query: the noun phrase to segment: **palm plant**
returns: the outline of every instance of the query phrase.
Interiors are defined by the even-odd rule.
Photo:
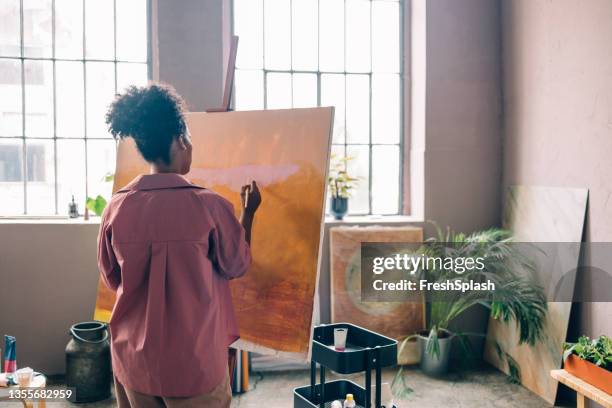
[[[512,245],[512,235],[510,231],[494,228],[469,234],[458,233],[448,229],[444,231],[436,226],[437,233],[435,237],[428,239],[418,252],[428,257],[457,258],[482,258],[485,267],[481,269],[467,269],[462,275],[445,268],[422,270],[417,272],[421,278],[431,282],[440,282],[459,279],[464,282],[493,282],[496,290],[486,291],[473,291],[465,293],[428,293],[429,311],[427,318],[428,326],[427,353],[437,357],[440,352],[439,337],[444,331],[448,331],[450,324],[473,306],[481,305],[489,309],[492,318],[508,324],[513,319],[519,330],[519,344],[526,343],[533,346],[542,336],[547,305],[543,289],[529,278],[535,268],[534,264],[519,251],[516,245]],[[469,352],[468,333],[454,333],[459,343]],[[416,336],[412,335],[403,340],[400,345],[400,354],[407,343]],[[396,385],[402,378],[401,368],[394,381]]]

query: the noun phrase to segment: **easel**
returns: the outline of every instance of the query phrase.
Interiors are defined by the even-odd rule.
[[[231,40],[229,57],[227,63],[226,74],[225,78],[223,98],[221,107],[211,108],[204,110],[209,113],[220,112],[226,112],[230,111],[231,98],[234,79],[235,65],[237,53],[237,49],[239,36],[232,36]],[[248,354],[242,352],[238,349],[230,348],[228,351],[228,365],[230,382],[233,382],[234,373],[237,368],[242,372],[237,374],[238,377],[242,376],[243,381],[239,381],[236,385],[240,388],[233,392],[242,392],[248,390],[248,359],[244,357]]]
[[[230,48],[230,52],[228,60],[225,80],[223,97],[222,106],[214,108],[209,108],[204,111],[208,112],[226,112],[230,110],[231,97],[234,79],[235,65],[237,53],[237,49],[239,37],[237,36],[232,36],[231,41]]]

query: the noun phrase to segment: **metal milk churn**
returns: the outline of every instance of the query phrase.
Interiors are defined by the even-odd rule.
[[[92,321],[74,324],[70,329],[71,339],[65,348],[66,358],[66,379],[67,387],[74,387],[76,397],[74,402],[90,402],[102,400],[110,397],[111,391],[111,366],[109,332],[106,324]]]

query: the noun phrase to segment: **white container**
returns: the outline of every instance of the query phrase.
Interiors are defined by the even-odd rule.
[[[346,347],[346,343],[348,331],[348,328],[335,328],[334,331],[334,348],[338,351],[344,351]]]
[[[344,402],[343,408],[354,408],[356,407],[356,403],[353,397],[353,394],[347,394],[346,399]]]
[[[16,381],[20,387],[29,387],[33,379],[33,375],[34,373],[32,368],[26,367],[27,368],[22,368],[16,371],[15,371],[14,375],[16,379]]]

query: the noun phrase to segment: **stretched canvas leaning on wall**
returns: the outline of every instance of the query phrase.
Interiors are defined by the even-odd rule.
[[[514,186],[509,189],[506,200],[503,224],[514,233],[514,241],[518,243],[531,243],[529,255],[536,265],[538,271],[539,283],[545,290],[548,299],[555,299],[552,293],[562,279],[570,277],[565,284],[573,291],[576,275],[566,275],[568,271],[575,270],[578,265],[588,194],[588,189],[582,189]],[[504,372],[509,373],[508,359],[499,353],[508,353],[519,367],[521,384],[554,405],[559,383],[550,376],[550,370],[561,368],[563,348],[568,328],[572,303],[567,301],[563,302],[549,302],[542,340],[533,346],[526,344],[518,345],[519,334],[515,324],[502,324],[496,320],[490,318],[485,349],[485,359]]]
[[[232,202],[238,215],[240,203],[239,192],[242,185],[253,179],[257,181],[262,192],[263,203],[257,213],[252,236],[253,265],[245,276],[230,283],[242,339],[235,346],[241,349],[305,360],[309,353],[315,292],[317,283],[327,175],[333,119],[333,108],[310,108],[304,109],[208,113],[188,113],[187,120],[193,143],[193,160],[191,172],[187,176],[192,182],[215,191]],[[119,144],[114,192],[140,174],[148,172],[148,167],[130,139]],[[94,319],[105,321],[109,320],[115,296],[101,283],[99,287]]]
[[[389,227],[380,226],[362,227],[353,226],[351,227],[335,227],[330,229],[331,297],[331,315],[332,323],[349,322],[398,340],[421,330],[425,329],[425,308],[424,299],[419,295],[419,302],[361,302],[361,243],[367,242],[388,243],[423,243],[423,228],[407,226]],[[398,357],[399,364],[415,364],[419,362],[419,356],[416,342],[409,342]]]

